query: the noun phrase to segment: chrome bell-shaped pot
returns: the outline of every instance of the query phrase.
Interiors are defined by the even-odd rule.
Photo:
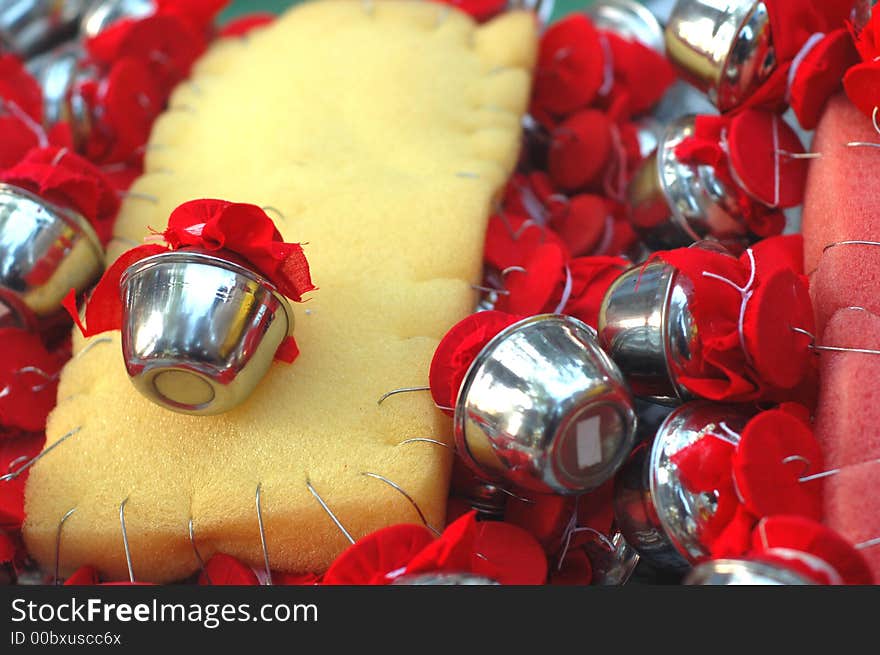
[[[434,586],[457,586],[461,585],[465,586],[480,585],[499,585],[499,583],[491,579],[473,574],[465,573],[428,573],[408,576],[401,576],[393,581],[391,585],[402,585],[421,586],[425,585]]]
[[[81,17],[91,4],[91,0],[0,0],[0,52],[9,51],[23,58],[32,56],[50,47],[61,40],[75,35]]]
[[[600,308],[598,323],[598,341],[622,372],[635,396],[658,403],[676,404],[691,398],[691,394],[678,381],[679,376],[698,352],[699,336],[690,308],[693,292],[692,283],[672,266],[656,261],[631,268],[615,280],[606,293]]]
[[[0,183],[0,326],[14,326],[38,329],[62,310],[62,300],[72,288],[82,293],[101,276],[104,266],[104,253],[101,243],[88,221],[75,211],[57,206],[19,187]]]
[[[155,12],[157,6],[153,0],[103,0],[92,4],[82,17],[80,21],[80,33],[86,38],[93,38],[118,21],[125,19],[137,19],[145,17]]]
[[[727,430],[740,433],[751,416],[742,408],[697,401],[682,406],[673,412],[661,426],[653,442],[637,449],[617,478],[614,501],[615,520],[627,543],[658,568],[672,570],[686,570],[695,562],[709,555],[709,549],[703,538],[703,530],[716,512],[718,500],[716,493],[698,493],[690,491],[682,482],[673,458],[678,452],[702,439],[729,438]]]
[[[691,83],[706,93],[714,105],[724,114],[741,105],[766,81],[776,68],[777,61],[772,39],[770,19],[767,7],[763,2],[752,0],[678,0],[667,23],[665,33],[666,48],[669,59]]]
[[[593,330],[572,316],[542,315],[525,319],[505,329],[484,347],[468,370],[458,393],[454,423],[457,449],[467,463],[482,476],[533,491],[574,495],[595,489],[613,476],[633,448],[636,430],[635,406],[617,365],[600,349]]]
[[[28,62],[27,67],[43,90],[44,122],[48,126],[64,121],[70,124],[77,147],[87,139],[92,129],[92,117],[87,103],[78,91],[79,84],[88,80],[98,80],[98,71],[87,64],[82,46],[78,43],[69,43],[61,46]]]
[[[747,559],[719,559],[705,562],[697,566],[685,577],[683,584],[694,586],[698,585],[707,586],[764,586],[787,585],[813,585],[818,584],[796,572],[775,564]]]
[[[655,250],[685,247],[703,239],[713,239],[734,250],[740,250],[750,245],[752,238],[737,203],[736,194],[721,181],[712,166],[683,162],[675,152],[681,143],[694,135],[695,116],[689,115],[677,119],[668,125],[654,155],[645,159],[632,178],[627,189],[627,206],[632,226],[649,247]]]
[[[287,300],[269,281],[244,266],[212,254],[195,250],[180,250],[151,256],[132,265],[124,273],[121,282],[123,311],[122,330],[122,348],[127,371],[136,388],[155,403],[178,412],[197,415],[212,415],[227,411],[239,405],[250,395],[271,366],[277,349],[292,329],[293,315]]]
[[[593,3],[586,7],[585,12],[592,20],[595,26],[599,29],[614,33],[626,39],[637,41],[661,53],[664,51],[664,36],[663,29],[654,14],[643,4],[634,0],[603,0]]]

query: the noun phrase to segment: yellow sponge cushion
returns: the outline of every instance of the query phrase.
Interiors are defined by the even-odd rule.
[[[48,449],[72,430],[79,430],[33,466],[27,486],[25,536],[29,551],[49,570],[58,558],[63,573],[89,563],[112,578],[128,578],[119,508],[122,502],[133,571],[137,579],[161,582],[184,578],[199,567],[188,530],[191,519],[195,543],[203,559],[222,550],[258,567],[264,562],[254,493],[259,485],[268,559],[274,571],[322,571],[349,543],[306,486],[310,483],[354,538],[395,522],[422,522],[416,504],[429,525],[442,528],[452,451],[414,438],[428,437],[450,443],[450,426],[425,394],[399,395],[377,406],[379,396],[398,387],[425,384],[432,352],[446,330],[473,309],[489,207],[515,164],[535,53],[536,33],[533,15],[512,12],[481,27],[447,6],[426,2],[321,1],[303,4],[249,38],[221,41],[197,64],[192,80],[178,88],[152,133],[145,170],[124,206],[109,253],[111,259],[165,225],[171,210],[189,199],[211,197],[268,206],[286,240],[304,242],[318,289],[307,304],[295,306],[297,340],[303,353],[293,365],[275,364],[247,403],[219,417],[192,417],[166,411],[137,393],[126,377],[117,332],[75,342],[75,356],[62,373],[58,405],[48,421]],[[60,533],[60,549],[55,550],[61,518],[75,507]]]

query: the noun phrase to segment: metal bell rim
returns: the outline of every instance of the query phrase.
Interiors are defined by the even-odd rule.
[[[120,278],[120,287],[124,287],[130,279],[156,266],[167,263],[191,263],[211,266],[224,269],[242,276],[268,290],[278,301],[285,314],[288,325],[287,333],[290,333],[294,323],[294,316],[289,301],[268,278],[246,267],[229,260],[198,249],[193,248],[165,252],[150,256],[132,264],[124,271]]]
[[[655,32],[656,26],[655,42],[651,43],[639,40],[644,45],[662,54],[665,54],[665,37],[663,27],[655,14],[643,4],[634,0],[606,0],[606,3],[599,3],[586,7],[586,13],[592,18],[594,15],[595,10],[599,8],[601,4],[609,5],[619,9],[629,11],[647,27],[651,32]]]
[[[813,586],[817,584],[806,577],[784,567],[756,560],[748,559],[725,558],[710,560],[697,565],[686,577],[684,584],[688,585],[703,584],[698,581],[705,571],[713,572],[725,568],[736,571],[743,571],[750,575],[756,575],[777,581],[782,585]]]
[[[33,203],[44,207],[52,218],[63,222],[76,231],[82,234],[91,248],[94,254],[103,267],[105,263],[105,253],[99,237],[88,220],[76,210],[60,206],[16,185],[0,182],[0,194],[5,193],[23,198]]]
[[[591,327],[578,319],[571,316],[559,314],[539,314],[521,320],[507,327],[492,338],[480,351],[466,371],[457,394],[453,418],[454,435],[458,452],[463,453],[465,462],[470,465],[477,460],[470,451],[465,437],[466,429],[466,418],[467,392],[476,373],[482,366],[494,350],[496,346],[512,334],[525,330],[535,324],[550,321],[569,326],[588,333],[596,339],[596,331]],[[610,372],[617,371],[617,367],[611,359],[599,345],[597,340],[595,351],[602,357]],[[496,478],[486,481],[499,486],[505,486],[503,480]],[[622,374],[618,374],[614,379],[623,386],[627,386]],[[483,477],[487,474],[480,472]]]
[[[667,268],[669,272],[664,291],[660,320],[661,324],[663,354],[668,378],[676,398],[670,398],[664,403],[662,398],[655,399],[659,404],[683,403],[693,399],[693,395],[680,383],[670,364],[671,359],[670,332],[670,317],[669,317],[673,291],[680,272],[672,265],[663,262],[663,266]],[[665,425],[664,421],[660,429]]]
[[[657,174],[660,186],[669,207],[673,222],[690,238],[695,242],[704,240],[705,236],[697,234],[683,215],[677,205],[669,201],[672,191],[667,180],[665,173],[667,166],[682,167],[686,165],[678,159],[675,153],[675,148],[669,145],[673,138],[688,130],[693,130],[696,116],[689,114],[678,118],[667,125],[657,148]]]

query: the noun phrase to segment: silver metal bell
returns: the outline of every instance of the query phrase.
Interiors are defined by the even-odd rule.
[[[540,315],[523,320],[502,331],[480,352],[466,374],[458,394],[454,421],[457,449],[467,463],[484,476],[530,490],[572,495],[595,489],[614,475],[633,447],[637,427],[633,401],[618,368],[599,347],[592,329],[575,318],[558,315]]]
[[[72,288],[80,292],[84,291],[101,275],[104,265],[104,254],[100,241],[88,221],[76,212],[53,204],[19,187],[0,183],[0,326],[14,326],[36,328],[59,312],[63,298]]]
[[[196,250],[181,250],[154,255],[132,265],[124,273],[121,282],[123,311],[122,330],[122,349],[128,373],[137,389],[157,404],[178,412],[196,415],[212,415],[227,411],[242,403],[252,392],[271,366],[277,349],[292,327],[293,315],[288,302],[269,281],[240,265],[219,257]]]
[[[608,545],[597,539],[587,542],[583,547],[586,551],[591,563],[592,571],[592,579],[591,584],[601,586],[618,586],[626,584],[634,572],[640,560],[638,552],[630,546],[620,532],[616,531],[610,536],[609,541],[614,550],[609,549]]]
[[[429,573],[407,576],[402,576],[394,580],[391,585],[409,585],[420,586],[424,585],[455,586],[464,585],[468,586],[475,585],[499,585],[499,583],[491,579],[473,574],[465,573]]]
[[[690,82],[706,93],[712,102],[723,114],[742,104],[775,70],[777,62],[772,40],[768,9],[764,3],[756,0],[678,0],[667,23],[665,33],[666,49],[670,60]]]
[[[80,18],[91,3],[90,0],[65,0],[61,2],[57,0],[0,0],[0,52],[9,51],[23,58],[29,57],[50,47],[62,39],[75,35]]]
[[[598,333],[599,343],[617,365],[627,380],[634,395],[642,399],[663,404],[676,404],[691,398],[691,394],[677,380],[697,353],[699,342],[696,324],[690,310],[694,289],[688,278],[666,263],[656,261],[643,265],[633,267],[618,277],[608,289],[601,305],[598,320]]]
[[[655,250],[685,247],[697,241],[709,238],[714,239],[735,250],[747,247],[752,241],[746,224],[737,204],[736,196],[718,177],[713,167],[699,164],[682,162],[675,149],[686,139],[694,135],[695,116],[689,114],[670,123],[660,141],[655,154],[644,161],[634,175],[627,189],[627,205],[631,224],[648,246]]]
[[[719,559],[706,562],[695,567],[686,577],[682,583],[686,585],[731,586],[743,585],[748,586],[791,585],[815,585],[815,582],[795,572],[783,567],[765,562],[743,559]]]
[[[721,424],[736,433],[741,432],[751,415],[742,408],[699,401],[684,405],[673,412],[659,429],[653,443],[636,450],[617,478],[614,501],[615,521],[627,542],[658,569],[685,570],[693,563],[709,555],[709,551],[702,539],[703,530],[716,512],[718,499],[715,493],[694,493],[684,486],[672,458],[676,453],[704,438],[714,439],[713,432],[729,439]]]
[[[104,0],[95,3],[85,12],[80,21],[80,32],[86,38],[93,38],[117,21],[128,18],[133,19],[143,18],[155,12],[156,6],[153,0]]]
[[[79,146],[90,134],[92,127],[91,115],[87,103],[77,91],[78,84],[87,80],[95,80],[99,77],[97,71],[86,64],[84,50],[78,42],[63,45],[28,62],[27,68],[37,81],[43,92],[44,121],[47,126],[66,120],[71,127],[76,145]]]
[[[588,5],[585,11],[597,28],[617,34],[626,39],[638,41],[650,48],[662,53],[664,49],[664,36],[663,29],[654,14],[642,4],[633,0],[604,0]]]

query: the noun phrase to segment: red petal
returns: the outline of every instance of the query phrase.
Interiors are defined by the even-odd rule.
[[[565,265],[568,255],[567,251],[557,243],[552,241],[537,247],[530,257],[524,264],[525,272],[511,272],[505,280],[507,294],[499,297],[495,307],[500,311],[520,315],[538,314],[548,304],[555,289],[566,281]]]
[[[859,62],[859,58],[848,30],[840,29],[829,34],[807,54],[799,66],[790,89],[791,105],[801,126],[808,131],[816,128],[827,101],[841,88],[841,81],[847,70]]]
[[[546,582],[548,570],[547,560],[543,549],[536,539],[528,532],[516,526],[503,522],[487,521],[479,524],[478,532],[471,561],[474,573],[484,575],[504,585],[540,585]]]
[[[603,112],[593,109],[587,109],[571,116],[554,130],[548,157],[548,170],[553,183],[565,191],[572,191],[598,182],[611,156],[612,150],[612,123]]]
[[[866,116],[872,117],[875,109],[880,105],[880,62],[874,61],[859,64],[849,69],[844,78],[844,87],[847,95],[854,105]]]
[[[798,480],[808,473],[822,471],[822,454],[812,430],[799,419],[784,411],[773,410],[760,413],[747,424],[733,458],[733,468],[737,489],[746,507],[759,518],[779,514],[797,515],[819,520],[822,513],[821,480],[802,483]]]
[[[440,572],[468,572],[472,570],[471,566],[478,530],[475,512],[470,512],[449,525],[444,531],[441,536],[421,550],[406,566],[406,575],[412,575],[421,573]],[[475,568],[473,572],[480,573]]]
[[[484,254],[485,261],[500,271],[513,266],[524,266],[539,246],[553,242],[565,249],[565,245],[553,231],[520,215],[506,213],[502,215],[493,215],[490,219],[487,231]]]
[[[418,525],[402,524],[384,528],[362,538],[343,552],[330,567],[324,576],[323,583],[329,585],[364,585],[385,584],[389,582],[388,573],[395,573],[399,575],[416,555],[435,540],[429,529]]]
[[[55,406],[58,374],[66,359],[66,355],[49,352],[38,335],[16,328],[2,328],[0,332],[0,390],[4,391],[0,401],[0,426],[34,433],[44,429],[48,413]]]
[[[584,194],[575,196],[562,206],[561,211],[554,214],[551,225],[567,245],[573,257],[586,256],[593,252],[598,245],[613,218],[611,214],[608,202],[605,198],[597,195]]]
[[[572,519],[575,506],[575,500],[569,497],[547,494],[528,494],[518,491],[518,495],[531,502],[512,498],[508,500],[504,517],[505,521],[524,529],[536,538],[546,550],[552,551],[556,550],[566,528]]]
[[[40,453],[45,442],[45,437],[43,433],[36,434],[17,434],[13,436],[0,436],[0,469],[4,474],[16,468]],[[24,508],[24,491],[28,473],[26,472],[15,479],[0,483],[0,530],[16,531],[20,528],[25,517]],[[16,466],[10,466],[15,462]]]
[[[824,584],[841,584],[864,585],[872,584],[872,577],[869,567],[860,553],[845,539],[825,526],[804,517],[780,515],[763,519],[752,534],[752,547],[759,557],[775,559],[794,569],[802,572]],[[839,581],[829,572],[828,566],[841,577]],[[811,557],[797,557],[799,552]]]
[[[737,505],[735,513],[717,537],[712,540],[710,549],[712,558],[741,557],[749,551],[752,531],[758,519],[742,505]]]
[[[580,548],[571,548],[562,563],[561,568],[551,567],[550,574],[549,583],[553,585],[570,585],[585,586],[591,583],[593,575],[592,563],[586,552]]]
[[[808,372],[812,353],[810,349],[811,337],[792,330],[798,328],[814,334],[814,315],[808,289],[803,279],[790,270],[781,269],[775,271],[766,279],[760,282],[746,308],[743,327],[746,343],[756,371],[768,385],[783,389],[789,389],[797,386]]]
[[[629,116],[644,114],[660,101],[666,91],[676,79],[676,74],[667,58],[639,41],[622,38],[612,32],[606,31],[602,33],[608,41],[611,51],[617,94],[623,89],[627,97],[628,111],[625,113]]]
[[[14,103],[39,125],[43,123],[43,98],[42,89],[33,77],[28,73],[21,60],[11,54],[0,54],[0,100]]]
[[[64,586],[88,586],[99,585],[100,579],[97,571],[94,567],[85,565],[79,568],[69,577],[64,581]]]
[[[455,406],[460,386],[468,369],[476,356],[495,336],[507,327],[520,320],[522,318],[497,311],[477,312],[464,319],[449,330],[436,349],[431,364],[429,375],[429,382],[434,403],[443,408],[450,408]]]
[[[786,208],[800,205],[803,199],[809,165],[807,160],[783,156],[780,151],[796,154],[805,153],[804,147],[794,130],[776,114],[764,111],[747,110],[733,118],[730,124],[728,140],[731,167],[748,193],[768,206]]]
[[[675,453],[670,459],[677,466],[679,477],[686,488],[693,492],[711,492],[728,488],[732,473],[731,464],[735,448],[731,443],[723,439],[716,437],[710,433]]]
[[[599,35],[592,22],[584,14],[574,14],[552,25],[544,34],[541,40],[535,79],[533,104],[540,110],[556,114],[564,114],[588,105],[595,97],[603,83],[605,74],[604,53],[599,39]]]
[[[234,557],[221,553],[217,553],[206,562],[205,567],[199,577],[198,585],[227,586],[232,585],[243,586],[254,586],[259,584],[259,580],[252,569]]]
[[[287,336],[282,342],[275,354],[275,359],[288,364],[293,363],[299,355],[300,351],[294,336]]]

